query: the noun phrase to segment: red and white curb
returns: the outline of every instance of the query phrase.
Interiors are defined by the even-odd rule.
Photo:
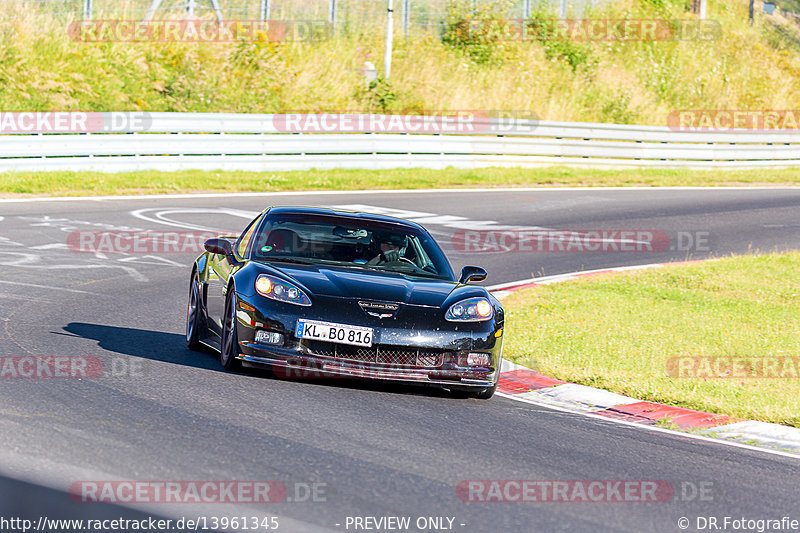
[[[562,381],[509,361],[503,361],[497,390],[499,395],[515,400],[629,424],[644,426],[669,432],[674,432],[656,425],[665,418],[682,430],[692,430],[690,434],[680,434],[708,440],[721,440],[749,448],[751,444],[775,453],[795,457],[800,454],[800,428],[749,420],[744,421],[727,416],[639,400],[605,390]],[[607,273],[656,268],[668,265],[693,263],[697,261],[659,263],[577,272],[524,280],[487,287],[498,299],[502,299],[517,290]]]

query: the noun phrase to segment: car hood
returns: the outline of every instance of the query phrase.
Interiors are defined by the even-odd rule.
[[[271,268],[294,280],[305,289],[309,291],[311,298],[315,295],[323,296],[397,302],[412,305],[440,307],[458,285],[455,281],[408,279],[401,275],[388,272],[374,272],[332,267],[321,265],[286,265],[271,264]]]

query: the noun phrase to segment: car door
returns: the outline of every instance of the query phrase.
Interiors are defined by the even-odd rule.
[[[209,329],[214,332],[217,336],[221,336],[222,326],[222,319],[226,297],[226,293],[229,279],[236,269],[223,254],[212,254],[209,261],[208,276],[208,289],[207,306],[209,321]],[[255,230],[259,226],[262,217],[260,216],[251,222],[239,238],[233,244],[234,254],[239,261],[245,261],[248,256],[248,249]]]

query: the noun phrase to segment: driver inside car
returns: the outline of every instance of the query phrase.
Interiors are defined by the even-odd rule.
[[[400,261],[405,251],[407,244],[407,236],[395,233],[383,231],[376,231],[372,233],[373,248],[379,253],[366,263],[370,265],[375,265]]]

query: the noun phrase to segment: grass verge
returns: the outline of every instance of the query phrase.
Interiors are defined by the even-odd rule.
[[[204,191],[237,192],[312,190],[405,189],[451,187],[550,186],[665,186],[799,185],[798,169],[770,169],[715,171],[672,169],[593,169],[552,166],[554,167],[462,169],[322,170],[284,172],[202,171],[154,172],[147,171],[111,173],[89,172],[13,172],[0,174],[0,194],[7,197],[31,195],[97,195],[179,193]]]
[[[601,388],[640,399],[750,419],[800,427],[800,315],[796,309],[800,290],[800,251],[759,255],[747,255],[694,264],[670,266],[652,270],[602,276],[519,291],[504,300],[507,316],[505,352],[515,361],[562,380]]]

